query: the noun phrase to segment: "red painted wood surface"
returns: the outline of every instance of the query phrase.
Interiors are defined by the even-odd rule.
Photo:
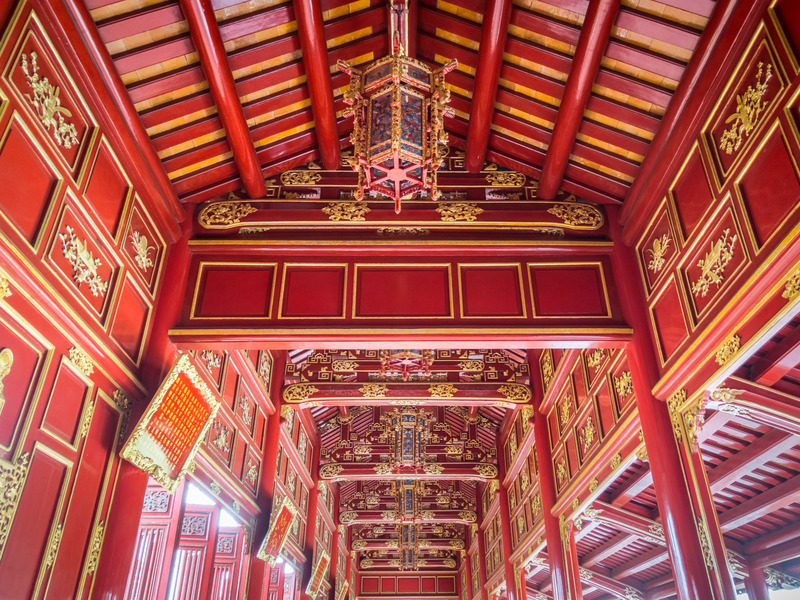
[[[475,92],[472,100],[470,126],[465,157],[465,164],[468,170],[474,172],[480,171],[484,165],[498,85],[498,81],[509,23],[512,4],[511,0],[488,0],[481,29],[481,39],[475,83]]]
[[[575,55],[573,59],[560,107],[551,138],[542,172],[538,195],[544,199],[553,198],[560,188],[583,116],[586,104],[590,94],[614,24],[620,4],[618,0],[597,0],[590,3],[582,28]]]
[[[333,100],[329,62],[321,10],[318,0],[295,0],[293,4],[298,22],[298,28],[311,97],[319,148],[324,168],[335,169],[339,167],[339,144]]]
[[[199,55],[199,59],[218,109],[219,116],[226,133],[227,140],[230,145],[246,191],[252,199],[266,196],[266,189],[260,167],[235,85],[231,69],[227,59],[222,39],[210,0],[181,0],[181,8],[188,22],[193,41]]]

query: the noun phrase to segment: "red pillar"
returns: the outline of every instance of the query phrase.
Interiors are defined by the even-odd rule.
[[[506,461],[502,440],[498,437],[497,442],[497,446],[499,473],[499,486],[496,492],[499,500],[499,510],[501,519],[502,545],[504,568],[506,583],[506,592],[508,600],[517,600],[518,588],[517,577],[511,559],[512,550],[511,543],[512,537],[510,509],[507,490],[503,484],[508,468]]]
[[[467,546],[461,554],[461,559],[464,563],[466,584],[467,588],[465,598],[469,600],[473,599],[472,584],[472,571],[469,550],[469,538],[467,534],[465,537],[465,546]]]
[[[636,261],[630,248],[620,242],[621,236],[616,207],[609,207],[609,219],[612,237],[615,241],[612,257],[612,265],[624,316],[635,333],[627,348],[627,353],[637,400],[642,430],[649,457],[655,491],[675,578],[676,589],[680,600],[715,599],[698,533],[698,527],[686,481],[683,474],[681,457],[677,446],[667,405],[653,397],[651,390],[658,380],[656,364]]]
[[[567,562],[569,570],[570,599],[574,600],[583,600],[582,589],[576,543],[575,535],[576,531],[574,526],[570,526],[568,544],[566,548],[567,556]]]
[[[541,413],[540,408],[544,393],[542,387],[541,380],[537,377],[532,377],[534,400],[534,426],[535,444],[538,474],[542,504],[545,533],[552,585],[553,596],[555,600],[568,600],[568,579],[567,568],[558,519],[553,513],[553,508],[556,502],[556,490],[547,420],[545,415]],[[538,361],[530,360],[532,369],[538,369]]]
[[[266,437],[257,500],[263,511],[257,520],[251,550],[248,595],[248,600],[267,600],[270,569],[266,562],[256,558],[259,547],[267,533],[274,494],[281,423],[281,389],[283,381],[282,377],[287,359],[287,353],[283,351],[273,352],[273,359],[269,395],[276,412],[268,417],[266,428]]]
[[[745,586],[749,600],[769,600],[769,591],[763,570],[759,568],[750,568],[748,571],[748,576],[745,580]]]
[[[318,470],[313,468],[311,473],[312,477],[313,485],[309,492],[309,499],[306,526],[306,536],[304,550],[306,560],[300,580],[301,584],[300,595],[301,600],[314,600],[306,594],[306,589],[313,573],[314,565],[314,553],[316,530],[316,520],[319,496],[318,481]],[[313,449],[311,465],[319,465],[320,443],[315,443]]]
[[[479,561],[478,559],[479,569],[480,595],[481,600],[488,600],[488,593],[486,588],[487,578],[486,567],[487,561],[486,557],[485,542],[483,534],[484,532],[484,516],[481,512],[481,524],[478,528],[476,534],[477,536]],[[481,503],[479,500],[478,502],[479,506]]]
[[[116,600],[124,597],[128,574],[135,550],[138,537],[139,519],[149,478],[145,472],[122,459],[114,489],[113,500],[107,517],[103,551],[100,556],[97,572],[95,576],[93,597],[105,600]],[[191,219],[184,218],[182,224],[182,236],[170,249],[163,280],[171,283],[163,284],[156,300],[156,309],[147,349],[143,354],[141,377],[146,388],[154,393],[173,361],[175,349],[168,336],[169,329],[177,322],[184,297],[185,285],[188,280],[189,257],[188,242],[192,232]],[[135,404],[129,420],[128,435],[149,402],[151,394]]]

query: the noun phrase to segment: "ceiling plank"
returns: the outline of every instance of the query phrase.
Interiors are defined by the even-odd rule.
[[[751,367],[751,379],[760,384],[770,386],[774,384],[800,363],[800,327],[795,328],[761,358]]]
[[[718,492],[740,479],[743,474],[752,472],[792,448],[800,442],[796,437],[778,430],[769,430],[761,437],[735,454],[707,474],[712,493]]]
[[[469,172],[479,172],[483,167],[487,152],[490,129],[499,82],[499,76],[510,18],[512,4],[511,0],[488,0],[482,27],[482,33],[476,75],[475,92],[473,96],[470,125],[467,138],[467,147],[465,155],[465,166]]]
[[[758,495],[754,496],[721,514],[719,518],[721,530],[727,532],[752,522],[791,503],[796,502],[800,491],[800,475],[796,475]]]
[[[190,33],[197,49],[200,62],[216,104],[220,118],[233,154],[233,158],[242,179],[245,190],[251,198],[266,197],[266,188],[249,130],[244,115],[220,32],[210,0],[181,0],[180,4],[189,25]]]
[[[591,92],[620,4],[619,0],[601,0],[590,3],[580,36],[572,67],[566,85],[564,100],[561,105],[544,165],[538,194],[541,199],[552,199],[557,194],[563,180],[588,98]]]
[[[307,75],[318,143],[323,167],[329,170],[338,169],[340,162],[340,150],[327,49],[323,26],[322,12],[319,0],[294,0],[293,4],[298,22],[298,31],[301,43],[304,64]]]

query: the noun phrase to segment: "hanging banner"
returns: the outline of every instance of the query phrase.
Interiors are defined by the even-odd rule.
[[[181,480],[191,468],[193,458],[217,413],[220,404],[191,363],[189,355],[181,355],[171,369],[122,449],[121,456],[148,473],[170,493],[174,492]]]
[[[327,552],[323,551],[318,557],[306,590],[306,594],[312,599],[316,597],[320,590],[320,588],[328,568],[330,558]]]
[[[265,538],[261,545],[257,554],[258,559],[266,561],[271,567],[275,567],[276,561],[289,534],[294,520],[298,510],[288,498],[285,497],[276,503],[271,513],[269,529]]]
[[[345,600],[346,597],[349,590],[349,581],[345,580],[336,598],[336,600]]]

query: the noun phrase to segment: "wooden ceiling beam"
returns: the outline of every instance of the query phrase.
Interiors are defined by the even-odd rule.
[[[743,474],[750,473],[792,448],[800,442],[797,437],[774,429],[768,431],[761,437],[735,454],[708,473],[708,479],[712,493],[717,493],[740,479]]]
[[[510,19],[512,0],[488,0],[484,16],[476,76],[475,91],[473,97],[470,124],[467,140],[467,147],[465,155],[465,166],[468,171],[475,173],[482,169],[486,158],[490,130],[499,83],[499,77]]]
[[[778,510],[796,501],[800,492],[800,475],[797,475],[749,499],[726,511],[719,516],[720,527],[723,533],[728,532],[754,521],[768,514]]]
[[[245,189],[251,198],[266,197],[266,188],[249,130],[244,115],[220,32],[210,0],[180,0],[181,9],[186,17],[191,35],[198,53],[201,66],[208,81],[211,92],[217,106],[219,116]]]
[[[777,382],[800,363],[800,327],[796,327],[762,357],[756,361],[751,368],[750,378],[760,384],[770,386]]]
[[[581,566],[588,568],[593,566],[601,562],[608,557],[616,553],[621,549],[630,544],[635,537],[626,533],[622,533],[616,535],[605,543],[599,546],[584,556]]]
[[[65,0],[64,5],[71,17],[79,34],[91,56],[102,81],[141,155],[146,166],[146,171],[141,174],[143,178],[153,182],[157,191],[163,199],[169,210],[177,221],[182,220],[183,211],[176,193],[158,156],[152,146],[148,135],[110,55],[101,38],[87,7],[82,0]]]
[[[293,5],[295,10],[304,63],[309,87],[317,137],[323,168],[330,170],[338,169],[340,162],[340,149],[327,48],[323,25],[322,9],[319,0],[294,0]]]
[[[561,186],[589,96],[599,68],[620,4],[619,0],[600,0],[590,3],[580,36],[576,52],[567,82],[564,96],[554,128],[551,142],[546,156],[538,194],[541,199],[553,199]]]

